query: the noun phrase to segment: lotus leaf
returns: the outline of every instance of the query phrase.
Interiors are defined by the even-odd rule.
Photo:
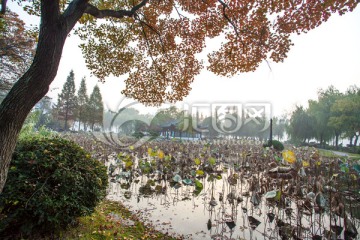
[[[194,193],[196,196],[199,195],[203,188],[203,185],[199,180],[195,179],[195,189]]]
[[[340,170],[345,173],[348,173],[349,171],[349,169],[348,164],[344,163],[340,165]]]
[[[283,159],[287,162],[291,164],[295,163],[296,161],[296,157],[294,152],[290,150],[286,150],[282,152]]]
[[[204,171],[202,170],[196,170],[196,174],[200,176],[203,176],[204,175]]]
[[[216,159],[212,157],[211,156],[208,160],[210,165],[212,165],[212,166],[216,164]]]
[[[192,185],[193,183],[194,182],[190,179],[183,179],[182,182],[186,185]]]
[[[159,159],[163,159],[164,157],[164,152],[161,150],[159,150],[158,153],[158,157]]]
[[[360,165],[358,164],[357,164],[353,166],[353,168],[359,175],[360,173]]]
[[[309,167],[310,165],[311,164],[307,161],[304,160],[302,161],[303,167]]]
[[[178,183],[182,181],[182,179],[180,175],[177,174],[173,177],[173,181]]]
[[[276,201],[280,200],[280,191],[274,190],[272,191],[270,191],[265,194],[265,198],[268,200],[276,200]]]

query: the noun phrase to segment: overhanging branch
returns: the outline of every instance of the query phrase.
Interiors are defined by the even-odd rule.
[[[237,36],[238,38],[239,36],[238,30],[237,28],[233,21],[230,19],[226,13],[226,8],[228,8],[228,5],[224,2],[222,0],[218,0],[218,1],[223,7],[223,15],[226,20],[232,25]]]
[[[130,17],[134,16],[137,10],[146,5],[146,3],[150,0],[144,0],[139,3],[139,4],[134,6],[131,10],[117,10],[105,9],[101,10],[94,6],[90,4],[87,4],[87,6],[85,10],[85,13],[89,14],[97,18],[113,17],[116,18]]]

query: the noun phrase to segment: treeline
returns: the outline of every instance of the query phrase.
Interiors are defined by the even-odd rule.
[[[61,92],[58,96],[57,104],[52,103],[50,97],[44,97],[35,107],[33,114],[37,114],[39,119],[35,127],[44,126],[57,131],[80,130],[93,130],[102,127],[103,114],[104,110],[102,98],[99,87],[96,85],[89,97],[87,92],[86,80],[84,76],[81,81],[79,90],[76,93],[74,72],[71,70],[64,84]]]
[[[321,147],[327,147],[331,141],[336,148],[340,147],[338,142],[342,138],[349,138],[349,147],[357,146],[360,130],[360,88],[354,85],[350,87],[343,93],[338,90],[332,85],[325,90],[322,89],[318,91],[318,100],[308,100],[308,108],[304,108],[303,106],[297,106],[291,116],[287,130],[288,135],[290,136],[291,142],[303,144],[308,143],[312,140],[315,139]]]
[[[247,137],[256,138],[260,140],[264,140],[269,138],[269,120],[261,116],[250,120],[242,118],[235,113],[230,113],[220,116],[200,116],[195,113],[192,115],[187,114],[181,109],[172,106],[168,108],[160,110],[156,115],[146,115],[140,114],[138,110],[131,108],[124,109],[120,112],[113,112],[109,111],[104,114],[104,121],[105,131],[111,131],[126,135],[134,134],[141,137],[141,133],[148,133],[152,135],[157,135],[161,133],[177,137],[186,137],[207,138],[211,139],[227,137],[233,138],[240,137]],[[273,136],[277,139],[281,139],[285,136],[286,118],[273,118]]]
[[[158,135],[164,131],[171,132],[171,136],[182,137],[203,137],[211,139],[225,137],[235,138],[240,137],[251,137],[266,141],[270,135],[269,119],[259,117],[248,119],[239,117],[236,112],[229,112],[222,116],[193,116],[185,114],[183,110],[173,106],[159,111],[155,116],[150,114],[141,114],[137,109],[128,108],[115,112],[108,110],[104,111],[101,93],[99,87],[95,86],[89,97],[87,93],[86,81],[83,77],[79,89],[76,93],[74,72],[71,70],[55,105],[51,103],[51,99],[45,97],[36,105],[36,112],[40,115],[36,126],[44,126],[59,131],[99,130],[115,132],[124,135],[136,135],[149,133],[153,135]],[[296,144],[315,144],[321,147],[332,145],[336,148],[344,147],[339,144],[340,139],[348,138],[350,147],[359,145],[360,121],[360,88],[356,86],[351,86],[343,93],[331,86],[324,90],[320,88],[317,100],[309,100],[307,109],[303,106],[297,106],[290,116],[276,117],[272,119],[272,133],[273,139],[283,140],[288,138],[288,142]],[[230,128],[240,127],[235,131]]]

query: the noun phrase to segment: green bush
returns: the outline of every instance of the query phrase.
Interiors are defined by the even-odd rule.
[[[24,139],[19,141],[15,150],[10,167],[6,184],[0,198],[0,239],[6,236],[19,237],[37,236],[51,234],[75,222],[77,217],[91,214],[96,206],[105,196],[108,183],[106,169],[100,162],[94,159],[78,145],[71,141],[60,138],[33,137]]]
[[[284,150],[284,146],[281,142],[276,140],[272,140],[271,145],[270,142],[267,143],[262,146],[265,147],[269,147],[273,146],[274,149],[278,151],[280,151]]]
[[[284,150],[284,146],[281,142],[276,140],[272,140],[272,146],[273,146],[275,150],[280,151]]]

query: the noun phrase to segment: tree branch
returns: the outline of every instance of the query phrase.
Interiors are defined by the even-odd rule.
[[[70,32],[76,23],[81,17],[83,14],[87,6],[89,0],[73,0],[68,6],[64,12],[62,16],[64,17],[66,24],[67,28],[67,32]]]
[[[131,17],[135,15],[136,11],[146,5],[149,0],[144,0],[137,5],[136,5],[130,10],[115,10],[105,9],[101,10],[94,6],[90,4],[87,4],[87,6],[85,10],[85,13],[87,13],[97,18],[113,17],[116,18]]]
[[[163,53],[165,53],[165,50],[163,41],[160,33],[153,27],[144,21],[143,21],[139,18],[137,16],[136,20],[137,20],[142,24],[143,24],[149,28],[151,30],[158,36],[160,43]],[[143,16],[145,19],[146,21],[146,18],[147,17]]]
[[[236,26],[227,15],[225,10],[226,10],[227,7],[228,9],[228,5],[224,2],[222,0],[218,0],[218,1],[223,7],[223,15],[228,22],[232,25],[237,36],[238,38],[239,36],[238,30]]]
[[[145,40],[146,44],[148,48],[150,57],[152,61],[155,66],[155,67],[163,78],[164,83],[165,85],[168,81],[165,75],[158,65],[156,61],[153,57],[152,50],[151,52],[151,47],[148,39],[144,28],[143,22],[140,22],[140,23]]]

